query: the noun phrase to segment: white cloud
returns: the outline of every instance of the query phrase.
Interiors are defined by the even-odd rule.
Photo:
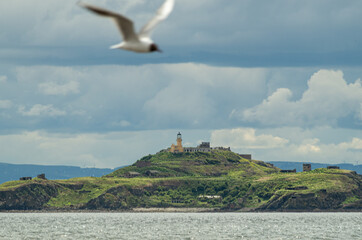
[[[293,111],[293,106],[289,99],[293,96],[291,90],[284,88],[280,88],[265,100],[259,105],[253,108],[242,111],[242,118],[247,121],[258,120],[266,124],[276,124],[284,125],[292,122],[296,123],[297,119],[297,115],[295,111]],[[236,112],[236,114],[240,114],[240,112]],[[235,110],[233,114],[235,116]]]
[[[133,125],[122,125],[122,129],[156,129],[181,127],[186,128],[207,128],[211,129],[237,127],[241,120],[251,122],[246,126],[255,127],[260,123],[266,126],[297,126],[308,127],[329,125],[334,126],[342,118],[348,118],[357,121],[362,114],[361,85],[359,79],[353,83],[347,84],[340,71],[319,70],[309,81],[308,89],[304,90],[304,84],[296,85],[285,80],[278,82],[268,80],[284,74],[284,69],[272,69],[219,67],[190,63],[184,64],[157,64],[137,66],[91,66],[63,67],[43,66],[19,67],[15,69],[16,80],[7,86],[1,92],[2,97],[23,106],[43,105],[62,106],[61,110],[67,113],[71,128],[85,127],[90,128],[119,130],[121,120],[126,120]],[[294,72],[302,72],[303,78],[315,70],[287,69],[287,78]],[[64,94],[62,98],[55,98],[56,94]],[[263,101],[269,90],[270,96]],[[297,80],[302,80],[300,75]]]
[[[63,84],[59,84],[55,82],[50,82],[40,83],[38,86],[39,90],[43,93],[47,95],[66,95],[70,93],[79,93],[79,83],[76,81],[70,81],[68,82]]]
[[[86,126],[99,129],[105,126],[118,130],[120,126],[124,129],[130,128],[149,129],[171,128],[188,126],[197,127],[219,126],[219,122],[236,121],[228,118],[230,111],[236,108],[258,103],[263,96],[267,72],[265,69],[255,68],[250,69],[229,67],[219,67],[190,63],[181,64],[154,64],[138,66],[122,66],[124,65],[62,67],[46,66],[19,67],[15,69],[16,79],[11,97],[18,96],[16,100],[19,104],[26,102],[28,107],[37,104],[48,106],[63,106],[62,110],[67,112],[70,124],[76,124],[81,123],[82,127]],[[121,120],[125,120],[133,125],[125,123],[119,124]],[[27,110],[27,115],[36,114]],[[61,98],[51,97],[60,95],[65,96]],[[79,121],[74,121],[76,113]],[[95,124],[98,126],[90,126],[86,124]],[[39,106],[34,110],[40,111]],[[78,126],[70,126],[78,129]]]
[[[201,141],[211,141],[211,146],[231,146],[234,151],[242,153],[251,153],[254,159],[259,159],[265,161],[283,161],[314,162],[334,164],[343,162],[354,163],[360,162],[362,157],[361,145],[362,137],[362,130],[351,130],[348,134],[344,135],[347,130],[343,129],[311,129],[307,130],[290,128],[272,129],[261,129],[257,130],[246,128],[211,130],[185,130],[179,129],[173,130],[135,131],[123,132],[95,133],[80,133],[58,134],[41,131],[29,131],[4,135],[0,134],[0,158],[9,163],[24,163],[58,165],[73,165],[85,167],[116,167],[133,163],[138,159],[146,155],[155,153],[162,149],[166,148],[176,141],[176,134],[181,130],[184,146],[195,146]],[[338,135],[336,141],[328,142],[330,135]],[[357,136],[353,139],[349,138],[351,134]]]
[[[211,141],[213,146],[228,146],[234,149],[261,149],[280,148],[284,147],[289,141],[283,138],[275,136],[262,134],[257,135],[255,129],[247,128],[237,128],[235,129],[230,129],[216,130],[212,132],[211,137]]]
[[[120,121],[120,126],[125,127],[127,127],[131,125],[131,123],[125,120],[121,120],[123,121]]]
[[[0,100],[0,109],[6,109],[11,108],[12,104],[13,103],[9,100]]]
[[[38,86],[39,89],[50,92],[50,94],[55,94],[54,92],[60,91],[59,95],[60,94],[71,92],[77,92],[79,85],[78,81],[83,78],[82,72],[78,71],[76,68],[72,67],[52,66],[48,66],[44,65],[43,66],[21,67],[16,67],[15,70],[17,79],[19,83],[24,84],[30,84],[33,86]]]
[[[200,64],[189,63],[187,64],[182,64],[164,65],[163,67],[167,74],[169,82],[164,86],[153,96],[145,102],[143,109],[152,122],[159,124],[170,126],[174,126],[186,124],[192,126],[207,126],[228,117],[229,111],[238,106],[245,106],[262,95],[263,91],[262,87],[265,82],[266,70],[257,68],[253,69],[222,67],[213,67]]]
[[[329,164],[346,163],[356,164],[361,163],[362,153],[362,131],[357,129],[350,129],[323,127],[311,128],[307,129],[291,127],[278,128],[260,129],[259,132],[274,135],[278,133],[280,137],[290,140],[282,149],[260,149],[253,150],[253,154],[259,159],[267,161],[283,161],[306,162],[325,163]]]
[[[24,107],[19,109],[26,115],[37,115],[41,111],[45,114],[45,107],[38,106],[31,110],[33,105],[50,106],[57,111],[49,111],[47,115],[64,115],[70,129],[92,129],[98,131],[112,131],[134,129],[202,128],[207,129],[240,127],[240,120],[252,122],[244,125],[256,128],[260,124],[268,126],[299,126],[303,127],[324,126],[333,126],[342,118],[357,121],[361,113],[361,88],[359,80],[347,85],[340,72],[321,70],[309,80],[309,88],[304,91],[305,83],[301,83],[305,76],[310,75],[316,69],[288,69],[285,77],[283,69],[273,69],[218,67],[192,63],[183,64],[154,64],[138,66],[125,66],[121,65],[64,67],[42,66],[20,67],[13,69],[16,74],[13,81],[0,90],[2,98],[10,101],[15,105]],[[23,124],[16,128],[22,128],[25,123],[14,113],[9,113],[7,120],[10,124]],[[298,84],[289,82],[285,79],[280,82],[272,79],[282,75],[287,79],[296,72],[304,72],[296,77]],[[48,122],[47,127],[54,129],[60,125],[53,118]],[[120,123],[123,119],[132,124]],[[268,91],[271,95],[263,101]],[[39,122],[27,122],[33,126]],[[353,76],[360,76],[359,71]]]
[[[29,131],[18,133],[4,135],[0,134],[0,143],[1,149],[0,154],[0,158],[9,163],[23,163],[54,165],[68,165],[86,167],[105,167],[112,168],[132,164],[137,160],[142,157],[149,154],[154,154],[162,149],[170,146],[176,139],[177,130],[158,130],[154,131],[114,132],[107,133],[61,134],[50,133],[43,131]],[[200,136],[207,137],[208,131],[193,130],[191,131],[183,131],[183,136],[188,140],[192,142],[194,147]]]
[[[251,153],[254,159],[259,159],[265,161],[282,161],[305,162],[325,163],[329,164],[346,163],[356,164],[361,163],[362,153],[362,131],[354,129],[349,130],[345,129],[339,129],[327,127],[322,127],[306,129],[291,127],[284,127],[280,128],[257,129],[259,130],[244,128],[216,130],[211,133],[212,138],[211,142],[213,146],[230,146],[235,151],[241,153]]]
[[[20,113],[25,116],[49,116],[53,117],[58,116],[62,116],[66,115],[66,112],[53,107],[53,105],[47,105],[35,104],[35,105],[31,107],[28,111],[26,111],[24,106],[20,106],[18,110],[19,112]]]
[[[259,159],[265,161],[281,161],[304,162],[309,162],[333,164],[342,163],[349,163],[356,164],[361,163],[362,153],[362,130],[351,130],[331,128],[314,128],[306,129],[298,128],[284,127],[282,128],[257,129],[255,134],[251,131],[250,137],[244,137],[245,134],[237,134],[237,138],[230,130],[221,130],[223,134],[218,136],[219,141],[211,144],[213,145],[217,144],[234,145],[233,151],[243,153],[251,153],[254,159]],[[270,144],[265,144],[265,140],[263,144],[256,145],[260,148],[256,148],[249,142],[253,142],[245,139],[258,139],[259,136],[268,136]],[[265,146],[270,146],[273,142],[275,135],[284,140],[277,147],[261,148],[260,145]],[[234,142],[229,139],[234,139]],[[352,135],[356,137],[351,138]]]
[[[207,121],[207,118],[215,113],[211,102],[199,86],[189,86],[182,84],[173,83],[167,87],[159,91],[156,96],[145,103],[144,108],[148,115],[160,121],[167,115],[166,121],[184,122],[194,124]]]
[[[362,101],[362,91],[361,82],[359,79],[353,83],[349,84],[344,80],[342,71],[320,70],[312,76],[308,83],[308,88],[303,94],[300,100],[295,101],[291,100],[292,96],[292,90],[283,88],[278,89],[270,96],[260,104],[252,108],[238,111],[235,115],[239,116],[243,121],[254,121],[259,122],[265,125],[274,126],[302,126],[335,125],[339,119],[347,116],[353,113],[357,119],[360,113],[360,108]]]
[[[3,75],[0,75],[0,83],[6,83],[7,81],[7,76]]]
[[[30,132],[26,132],[6,135],[0,135],[0,144],[2,147],[1,157],[10,163],[27,163],[36,164],[59,165],[69,165],[85,167],[108,167],[110,164],[106,162],[108,159],[97,156],[101,145],[104,149],[110,149],[107,145],[107,141],[104,141],[104,136],[95,134],[87,134],[81,135],[73,134],[54,134],[38,131],[34,131]],[[118,141],[109,141],[108,143],[115,147]]]
[[[344,142],[339,144],[338,147],[345,149],[351,149],[358,150],[362,150],[362,139],[354,137],[351,142]]]
[[[315,138],[313,139],[308,139],[304,140],[302,144],[297,147],[297,151],[301,153],[302,154],[317,153],[321,151],[321,149],[318,145],[318,144],[320,141],[319,139]]]
[[[128,127],[132,125],[129,121],[125,120],[122,120],[118,122],[113,125],[118,126],[125,128],[126,127]]]

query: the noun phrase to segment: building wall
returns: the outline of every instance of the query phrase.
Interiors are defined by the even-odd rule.
[[[311,171],[311,164],[303,164],[303,172],[306,172]]]
[[[180,132],[177,136],[177,141],[176,145],[174,144],[173,143],[169,149],[161,150],[160,152],[164,151],[168,151],[172,153],[180,153],[187,152],[185,153],[201,152],[205,152],[218,151],[216,150],[223,151],[231,151],[230,147],[226,148],[222,147],[218,147],[212,148],[210,146],[210,142],[203,142],[199,145],[196,147],[185,147],[185,149],[182,145],[182,140]],[[251,155],[244,155],[244,158],[251,159]]]
[[[172,144],[170,150],[171,153],[180,153],[184,152],[184,148],[182,147],[182,143],[178,141],[177,145]]]
[[[223,147],[219,147],[211,148],[209,142],[203,142],[203,143],[196,147],[185,147],[183,148],[183,152],[189,153],[198,152],[204,152],[221,151],[231,151],[230,147],[227,148]],[[250,159],[251,159],[251,155],[245,155],[243,155],[248,157],[244,157]],[[171,149],[170,152],[172,152]]]
[[[183,139],[179,138],[177,140],[177,145],[176,150],[179,152],[184,152],[184,149],[182,145],[182,140]]]

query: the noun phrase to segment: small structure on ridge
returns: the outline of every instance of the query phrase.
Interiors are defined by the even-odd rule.
[[[44,173],[37,175],[37,178],[45,180],[47,180],[47,178],[46,178]]]
[[[340,169],[340,167],[336,166],[328,166],[327,169]]]
[[[32,177],[21,177],[19,180],[21,181],[32,180]]]
[[[292,169],[294,170],[280,170],[281,173],[296,173],[296,169]]]
[[[307,172],[311,171],[311,164],[303,164],[303,172]]]

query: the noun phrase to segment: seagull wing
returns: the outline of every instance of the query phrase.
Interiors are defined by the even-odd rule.
[[[152,31],[157,24],[168,17],[168,15],[172,12],[174,5],[174,0],[166,0],[163,4],[158,10],[155,17],[148,22],[141,30],[139,34],[140,37],[149,37]]]
[[[79,3],[79,5],[99,15],[112,18],[116,23],[119,30],[123,37],[124,41],[135,40],[139,39],[138,38],[134,30],[134,26],[132,21],[129,19],[117,13],[104,9],[98,7],[83,3]]]

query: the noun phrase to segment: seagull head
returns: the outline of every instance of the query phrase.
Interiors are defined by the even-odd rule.
[[[158,47],[156,44],[152,43],[150,46],[150,52],[159,51],[157,52],[162,52]]]

